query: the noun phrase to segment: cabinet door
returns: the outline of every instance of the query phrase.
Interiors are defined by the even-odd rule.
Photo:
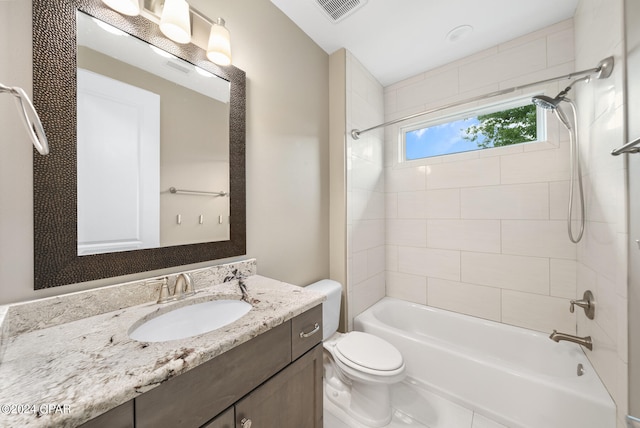
[[[246,426],[244,421],[250,420],[252,428],[322,428],[322,344],[319,344],[236,404],[236,428],[242,428]]]
[[[134,412],[133,399],[79,426],[82,428],[134,428]]]
[[[232,407],[226,410],[226,411],[209,422],[200,428],[234,428],[234,408]]]

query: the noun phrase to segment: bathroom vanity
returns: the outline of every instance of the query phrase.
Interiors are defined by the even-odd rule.
[[[314,325],[321,322],[321,306],[317,306],[304,313],[219,356],[100,416],[82,425],[86,428],[150,427],[198,427],[217,428],[248,427],[248,420],[259,426],[298,427],[320,427],[322,411],[322,355],[321,336],[316,334],[303,338],[300,334],[307,334],[314,329]]]
[[[27,310],[28,303],[9,308],[2,324],[4,353],[0,362],[0,404],[31,405],[53,404],[61,406],[57,411],[36,412],[5,408],[0,416],[0,425],[4,427],[42,426],[69,427],[205,427],[209,428],[288,427],[322,427],[322,295],[298,287],[255,275],[246,279],[253,307],[246,315],[226,326],[199,336],[163,342],[139,342],[127,337],[131,326],[171,305],[183,305],[208,299],[240,299],[236,281],[202,287],[200,283],[195,297],[161,305],[149,302],[56,325],[13,334],[27,325],[26,318],[36,307]],[[64,295],[37,303],[50,306],[44,314],[71,312],[58,310]]]

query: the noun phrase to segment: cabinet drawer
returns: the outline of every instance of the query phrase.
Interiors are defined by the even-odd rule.
[[[135,399],[135,410],[136,428],[197,428],[208,422],[212,416],[222,412],[246,394],[289,364],[291,360],[291,322],[286,322],[237,347],[232,349],[197,367],[166,382]]]
[[[322,329],[322,306],[321,304],[292,319],[292,329],[291,334],[292,346],[291,350],[292,360],[299,358],[303,354],[314,346],[322,341],[323,332]]]

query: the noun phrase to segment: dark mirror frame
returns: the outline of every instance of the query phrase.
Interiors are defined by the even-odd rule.
[[[33,0],[33,99],[49,141],[50,155],[42,156],[34,152],[34,289],[40,289],[107,278],[242,255],[246,254],[245,165],[245,139],[246,81],[245,72],[233,66],[219,67],[207,60],[204,50],[192,44],[178,45],[162,35],[157,25],[143,17],[128,17],[111,10],[99,0]],[[157,46],[230,82],[231,95],[230,108],[230,240],[226,241],[175,246],[113,253],[77,256],[76,79],[76,10],[83,11],[147,42]]]

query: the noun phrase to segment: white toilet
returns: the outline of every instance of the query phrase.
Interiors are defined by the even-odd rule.
[[[382,339],[370,334],[356,331],[343,334],[338,331],[342,285],[334,280],[323,280],[307,286],[307,289],[316,291],[326,295],[327,299],[323,304],[323,330],[325,393],[326,397],[347,413],[366,426],[375,427],[383,427],[391,422],[391,408],[389,386],[402,380],[405,376],[405,366],[402,355],[394,346]]]

